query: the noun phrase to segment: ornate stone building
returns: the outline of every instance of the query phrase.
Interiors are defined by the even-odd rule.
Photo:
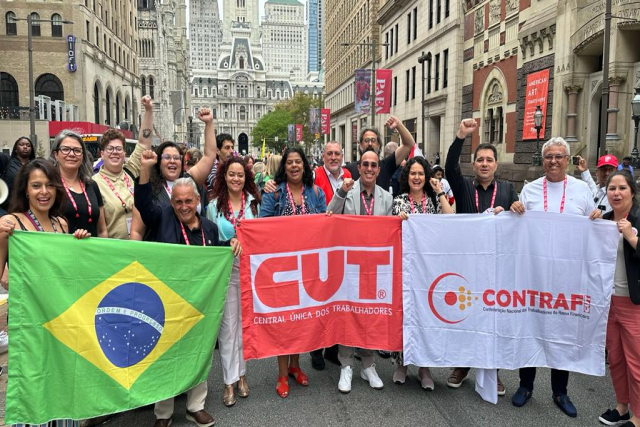
[[[188,143],[186,112],[190,112],[189,61],[189,42],[186,36],[186,0],[173,1],[165,0],[148,1],[138,0],[138,21],[140,64],[140,82],[142,95],[150,95],[154,100],[154,126],[158,141],[165,139]]]

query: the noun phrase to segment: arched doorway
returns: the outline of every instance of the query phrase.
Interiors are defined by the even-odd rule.
[[[245,155],[249,152],[248,147],[248,137],[245,133],[241,133],[238,137],[238,148],[239,152],[243,155]]]
[[[43,74],[36,80],[35,87],[35,97],[42,95],[49,97],[53,101],[59,100],[64,102],[64,92],[62,82],[55,75],[51,74]]]

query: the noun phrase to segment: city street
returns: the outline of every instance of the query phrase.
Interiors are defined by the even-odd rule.
[[[592,377],[576,374],[570,375],[569,394],[578,410],[578,418],[572,419],[563,414],[551,400],[549,368],[539,370],[533,397],[524,408],[515,408],[511,403],[511,396],[517,388],[517,371],[502,371],[501,377],[508,392],[495,406],[483,401],[474,390],[474,372],[459,390],[446,387],[449,369],[432,369],[437,388],[431,392],[422,391],[416,376],[417,368],[411,367],[407,382],[401,386],[393,384],[391,380],[394,369],[389,359],[378,359],[377,370],[386,387],[381,391],[373,390],[359,375],[359,365],[355,368],[351,394],[342,395],[337,388],[340,368],[328,362],[326,371],[316,371],[311,368],[309,355],[304,355],[301,360],[302,367],[310,377],[310,387],[303,388],[290,379],[290,396],[283,400],[274,393],[277,370],[275,358],[248,362],[248,378],[252,393],[245,399],[239,399],[235,407],[227,408],[222,403],[222,378],[217,350],[209,379],[209,393],[205,407],[214,417],[219,426],[367,426],[408,426],[412,425],[451,426],[599,426],[598,416],[615,402],[610,377]],[[123,427],[152,426],[154,421],[153,408],[148,407],[119,415],[108,421],[105,425]],[[186,399],[184,395],[177,399],[172,426],[194,426],[184,418]]]

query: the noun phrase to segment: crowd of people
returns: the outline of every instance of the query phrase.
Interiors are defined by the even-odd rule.
[[[50,160],[36,159],[32,142],[27,138],[17,139],[11,156],[0,157],[1,177],[10,185],[10,198],[0,222],[0,263],[3,273],[8,269],[8,237],[16,230],[73,234],[79,239],[93,237],[139,240],[185,245],[229,246],[235,256],[218,336],[223,378],[222,402],[228,407],[249,396],[250,390],[243,353],[240,295],[240,268],[238,259],[243,249],[236,232],[241,221],[264,217],[322,214],[326,215],[397,216],[406,221],[412,214],[499,214],[507,210],[520,215],[530,211],[565,213],[616,221],[620,236],[606,340],[611,376],[618,405],[605,411],[598,420],[607,425],[640,426],[640,260],[637,232],[640,226],[635,182],[629,165],[619,165],[614,155],[604,155],[598,162],[595,183],[583,158],[579,158],[580,180],[566,174],[571,150],[564,138],[551,138],[542,148],[544,176],[524,186],[519,196],[510,182],[496,179],[498,152],[492,144],[478,144],[473,153],[473,177],[462,176],[460,161],[464,140],[478,129],[475,119],[463,120],[446,157],[445,169],[418,155],[412,135],[397,117],[390,117],[384,125],[399,133],[400,141],[381,157],[382,139],[377,129],[363,129],[359,141],[359,159],[345,165],[341,145],[335,141],[325,143],[321,164],[314,169],[303,150],[295,146],[260,161],[234,154],[234,138],[228,134],[215,135],[212,111],[203,107],[197,116],[205,125],[205,144],[203,152],[193,149],[186,151],[171,141],[152,148],[153,106],[148,95],[142,99],[144,111],[138,145],[125,163],[125,137],[115,128],[105,132],[100,143],[102,165],[96,174],[81,136],[66,130],[55,137]],[[402,385],[408,376],[402,352],[355,348],[339,345],[311,352],[312,368],[322,370],[326,359],[340,365],[339,392],[350,393],[355,360],[361,360],[360,376],[375,390],[385,386],[376,370],[375,357],[391,357],[397,366],[391,381]],[[289,379],[308,387],[310,378],[301,370],[299,353],[277,356],[276,394],[285,399],[289,394]],[[205,381],[187,392],[187,418],[200,426],[213,426],[214,418],[204,410],[208,387]],[[553,401],[567,416],[576,417],[578,412],[568,396],[569,371],[551,370]],[[533,394],[536,368],[521,368],[519,388],[512,397],[513,406],[523,407]],[[173,398],[155,404],[156,427],[169,427],[173,412]],[[469,376],[470,367],[453,367],[446,385],[459,388]],[[423,389],[433,390],[435,386],[428,366],[420,366],[417,373]],[[507,392],[498,377],[498,395]],[[392,180],[397,179],[396,189],[391,195]],[[9,289],[6,273],[1,285]]]

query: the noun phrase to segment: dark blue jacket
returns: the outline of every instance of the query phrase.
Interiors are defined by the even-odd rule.
[[[264,217],[281,216],[285,209],[289,200],[287,194],[285,181],[277,186],[275,193],[265,193],[263,196],[260,209],[260,217]],[[310,209],[311,214],[326,213],[326,201],[324,191],[319,187],[314,185],[311,187],[305,185],[303,192],[303,196]]]

